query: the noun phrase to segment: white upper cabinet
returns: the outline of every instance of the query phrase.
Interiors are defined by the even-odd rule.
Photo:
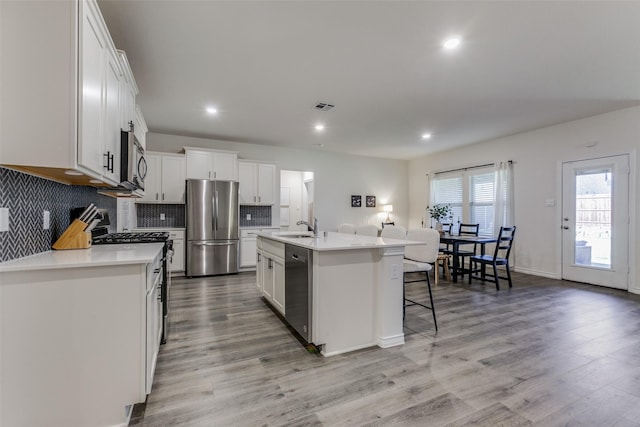
[[[0,135],[2,146],[0,164],[61,182],[80,185],[112,186],[119,183],[120,151],[120,131],[127,128],[125,117],[134,109],[137,90],[128,66],[117,51],[95,0],[24,2],[0,2],[0,15],[2,19],[2,38],[21,42],[3,44],[0,61],[3,65],[0,81],[3,93],[0,100],[3,117]]]
[[[187,147],[184,147],[186,156],[187,171],[186,175],[188,179],[202,179],[219,180],[238,181],[238,169],[237,152],[210,150]]]
[[[157,153],[147,152],[145,157],[147,161],[148,169],[147,176],[145,180],[145,192],[143,197],[135,201],[139,203],[185,203],[185,193],[186,165],[185,156],[179,154]]]
[[[239,200],[241,205],[271,205],[275,204],[276,170],[276,165],[272,164],[251,162],[240,160],[238,163],[239,187]]]

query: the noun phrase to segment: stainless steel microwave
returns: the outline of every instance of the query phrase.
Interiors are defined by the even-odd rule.
[[[120,186],[130,190],[144,190],[144,180],[147,174],[147,166],[144,149],[135,136],[133,122],[129,122],[130,127],[129,131],[121,131],[121,159],[120,174],[121,172]]]

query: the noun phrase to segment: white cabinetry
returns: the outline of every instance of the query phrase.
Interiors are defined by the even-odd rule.
[[[147,152],[145,157],[147,161],[148,172],[145,181],[145,191],[144,196],[136,201],[142,203],[185,203],[185,191],[186,165],[185,156],[178,154],[153,153]]]
[[[160,290],[163,275],[161,261],[161,253],[156,258],[153,263],[147,265],[146,309],[146,356],[145,389],[146,395],[151,392],[161,338],[162,326],[162,306]]]
[[[174,254],[170,266],[171,275],[181,275],[184,273],[185,265],[185,230],[181,228],[177,229],[165,228],[138,228],[133,230],[137,232],[170,232],[169,237],[173,242],[173,248]]]
[[[237,152],[228,151],[210,150],[188,147],[184,147],[185,151],[187,166],[187,179],[204,179],[238,181],[238,171]]]
[[[56,2],[0,2],[3,39],[21,41],[4,45],[1,51],[2,72],[0,76],[2,121],[0,128],[1,151],[0,163],[12,168],[58,181],[78,185],[111,186],[119,183],[120,153],[120,131],[122,127],[122,108],[132,100],[123,98],[123,66],[95,0]],[[47,100],[35,106],[33,100]]]
[[[253,269],[251,268],[256,267],[256,271],[258,271],[257,266],[257,234],[263,232],[276,231],[280,228],[270,227],[265,228],[245,229],[240,229],[240,268]]]
[[[251,162],[240,160],[238,163],[239,191],[239,202],[243,205],[275,205],[276,171],[276,165],[272,164]]]
[[[262,289],[263,295],[272,305],[275,308],[284,315],[285,313],[285,285],[284,244],[279,242],[258,237],[258,247],[257,251],[260,259],[258,266],[261,270],[257,277],[257,285],[258,289]]]

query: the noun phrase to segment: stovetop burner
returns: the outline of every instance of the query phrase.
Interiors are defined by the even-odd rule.
[[[126,233],[112,233],[94,237],[93,244],[115,244],[138,243],[166,242],[169,238],[169,232],[128,232]]]

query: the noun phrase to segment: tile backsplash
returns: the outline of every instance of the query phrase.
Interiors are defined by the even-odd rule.
[[[249,227],[254,226],[261,227],[265,226],[270,227],[272,224],[272,210],[271,206],[250,206],[240,205],[240,221],[239,223],[240,227]]]
[[[83,207],[93,203],[100,208],[108,209],[111,224],[109,228],[110,233],[116,231],[117,206],[116,199],[98,194],[96,189],[92,187],[67,185],[48,180],[0,167],[0,208],[9,208],[9,231],[0,232],[0,262],[22,257],[50,250],[52,245],[70,224],[70,209],[77,207]],[[43,214],[46,209],[50,212],[50,230],[43,230]]]
[[[136,206],[137,228],[185,228],[185,205],[181,204],[147,204],[137,203]],[[164,220],[161,220],[161,214],[164,214]]]

